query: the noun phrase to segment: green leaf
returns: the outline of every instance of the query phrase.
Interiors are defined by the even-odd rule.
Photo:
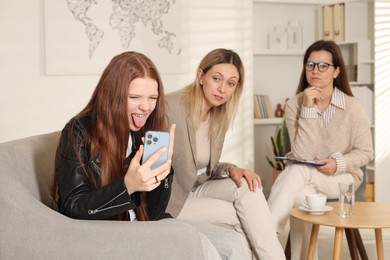
[[[279,156],[279,148],[277,142],[274,137],[271,137],[271,141],[273,146],[273,150],[274,156]]]
[[[283,120],[283,121],[275,135],[270,137],[274,156],[285,156],[287,152],[287,145],[288,139],[286,138],[287,134],[286,120]],[[284,162],[282,161],[274,162],[276,161],[272,160],[266,156],[266,158],[269,164],[274,168],[278,170],[283,170],[285,166]]]
[[[274,168],[275,166],[272,160],[270,160],[266,155],[266,158],[271,167]]]

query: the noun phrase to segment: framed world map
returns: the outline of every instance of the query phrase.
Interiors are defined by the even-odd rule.
[[[188,5],[185,0],[68,0],[45,0],[44,5],[45,23],[45,40],[46,74],[55,75],[100,74],[113,56],[125,51],[137,51],[143,53],[152,59],[161,73],[185,73],[187,68],[186,61],[188,41]]]

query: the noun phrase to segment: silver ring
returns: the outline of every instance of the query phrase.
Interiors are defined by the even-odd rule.
[[[156,184],[159,183],[157,176],[155,176]]]

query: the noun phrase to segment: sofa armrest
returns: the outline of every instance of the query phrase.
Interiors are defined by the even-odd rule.
[[[32,196],[24,186],[13,179],[2,175],[0,179],[0,233],[2,238],[0,242],[0,259],[127,259],[197,259],[205,259],[204,243],[202,236],[190,225],[173,219],[153,222],[100,221],[84,220],[77,220],[66,217],[48,207]]]

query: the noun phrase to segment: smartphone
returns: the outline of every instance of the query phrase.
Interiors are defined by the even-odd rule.
[[[142,164],[143,164],[155,153],[164,146],[166,149],[165,151],[151,167],[151,169],[154,169],[160,166],[168,160],[168,152],[169,142],[170,136],[168,132],[156,131],[147,131],[144,138],[144,150],[142,160]]]

